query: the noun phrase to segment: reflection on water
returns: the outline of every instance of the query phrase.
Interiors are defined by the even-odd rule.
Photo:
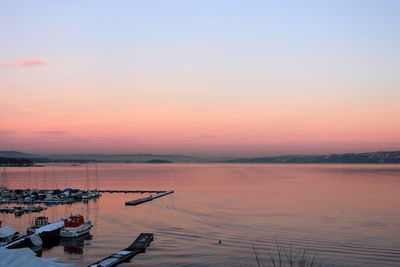
[[[60,238],[50,238],[52,239],[47,239],[44,241],[43,242],[42,250],[46,251],[50,250],[55,247],[60,245]]]
[[[67,254],[83,254],[84,250],[83,249],[85,242],[85,240],[91,240],[93,235],[87,234],[81,236],[73,238],[60,238],[60,245],[63,246],[64,246],[64,252]]]
[[[268,257],[264,249],[276,247],[276,243],[285,248],[301,249],[308,246],[312,253],[317,253],[318,261],[330,266],[400,266],[400,212],[398,206],[400,202],[400,165],[308,165],[240,164],[98,164],[99,185],[102,189],[175,190],[174,194],[137,206],[124,206],[124,202],[147,196],[138,194],[104,194],[99,200],[63,206],[54,206],[40,213],[55,221],[78,212],[92,220],[95,226],[91,230],[92,239],[82,239],[71,245],[60,239],[60,245],[43,250],[43,257],[59,257],[65,262],[76,262],[81,266],[85,266],[130,245],[141,232],[155,232],[155,238],[145,254],[141,254],[122,266],[136,265],[143,266],[182,266],[186,265],[197,266],[211,265],[224,266],[256,266],[252,247],[258,248],[266,262]],[[86,166],[49,165],[44,168],[31,168],[31,186],[38,188],[70,187],[86,189]],[[28,168],[8,168],[9,182],[13,188],[27,188]],[[2,223],[24,231],[29,224],[29,214],[18,217],[8,214],[0,214]],[[94,168],[89,168],[90,176],[95,176]]]

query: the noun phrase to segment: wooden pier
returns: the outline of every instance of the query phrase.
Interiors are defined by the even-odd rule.
[[[97,192],[104,193],[142,193],[162,193],[166,191],[162,191],[158,190],[159,191],[151,190],[97,190]]]
[[[140,253],[144,253],[146,248],[147,248],[154,237],[154,233],[141,233],[137,238],[129,247],[124,249],[105,258],[97,262],[90,265],[88,266],[91,267],[109,267],[116,266],[128,260],[136,255]]]
[[[174,193],[174,191],[170,190],[168,191],[161,191],[161,192],[151,196],[144,198],[137,199],[132,201],[125,202],[125,205],[137,205],[146,202],[154,200],[154,199],[162,197],[167,195],[170,194]]]

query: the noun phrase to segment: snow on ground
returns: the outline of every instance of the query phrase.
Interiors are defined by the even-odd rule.
[[[0,247],[0,267],[18,267],[22,266],[31,267],[74,267],[77,265],[73,264],[57,263],[59,259],[55,258],[43,258],[37,257],[35,253],[31,249],[27,248],[13,249],[8,249]]]

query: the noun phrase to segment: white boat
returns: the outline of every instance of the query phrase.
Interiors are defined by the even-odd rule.
[[[13,229],[7,226],[3,226],[2,228],[0,223],[0,246],[6,245],[7,244],[23,236],[23,235],[19,233]]]
[[[92,229],[93,225],[90,220],[86,221],[84,220],[83,216],[78,214],[79,215],[71,216],[69,218],[64,220],[64,227],[61,229],[60,234],[61,237],[76,237],[89,233],[91,227]]]

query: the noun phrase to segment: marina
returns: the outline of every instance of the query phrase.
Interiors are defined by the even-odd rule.
[[[164,191],[156,190],[92,190],[70,189],[70,188],[62,190],[58,189],[54,190],[23,189],[12,189],[2,188],[0,191],[0,204],[11,204],[30,205],[26,207],[17,206],[11,207],[0,207],[0,213],[12,213],[16,216],[20,216],[25,213],[40,212],[48,207],[45,206],[59,205],[65,205],[80,202],[86,202],[91,199],[96,199],[101,197],[101,193],[110,193],[139,194],[149,193],[154,194],[147,197],[125,202],[127,206],[140,204],[146,202],[174,193],[172,190]],[[33,206],[33,204],[41,204],[45,207],[39,206]]]
[[[100,190],[96,189],[90,190],[75,189],[71,188],[61,189],[12,189],[4,186],[0,188],[0,213],[5,214],[13,214],[17,217],[35,212],[41,213],[54,206],[61,206],[65,205],[69,206],[80,203],[84,204],[90,201],[98,199],[104,194],[151,194],[148,197],[125,202],[125,205],[137,205],[172,193],[175,191],[151,190],[118,190],[106,189]],[[58,244],[63,245],[66,252],[75,254],[79,254],[83,253],[82,247],[85,241],[92,239],[89,231],[94,225],[90,220],[86,220],[83,216],[78,214],[72,215],[67,218],[58,220],[53,223],[49,222],[49,218],[45,216],[34,217],[27,229],[26,234],[18,232],[7,226],[0,227],[1,231],[4,235],[2,243],[0,246],[3,249],[14,249],[29,248],[36,253],[41,254],[42,248],[44,244],[50,244],[50,247]],[[129,247],[107,257],[89,266],[115,266],[127,260],[144,251],[153,239],[154,233],[142,233],[137,238]],[[20,206],[3,206],[7,204],[15,204]],[[86,184],[89,189],[89,181],[87,177]]]
[[[85,201],[91,199],[99,198],[101,194],[96,190],[85,190],[68,188],[64,189],[56,189],[52,190],[44,189],[9,189],[4,187],[0,189],[0,204],[43,204],[47,205],[70,204],[76,202],[80,202]]]

